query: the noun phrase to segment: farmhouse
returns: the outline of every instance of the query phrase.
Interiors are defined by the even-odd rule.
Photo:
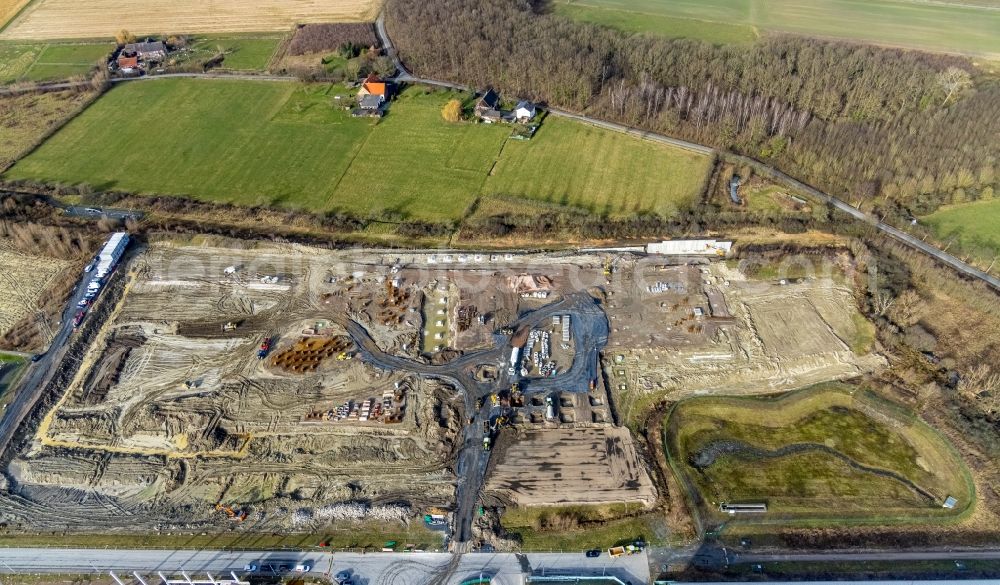
[[[126,44],[122,50],[122,54],[134,55],[143,61],[161,61],[166,58],[168,52],[165,44],[160,41],[148,42],[132,43]]]
[[[381,117],[384,113],[384,107],[388,97],[388,85],[385,81],[381,80],[373,73],[368,76],[363,82],[358,94],[358,108],[352,111],[352,115],[356,117],[369,116]]]
[[[502,110],[500,97],[498,93],[492,89],[488,89],[478,101],[474,108],[475,115],[484,122],[489,123],[505,122],[527,124],[538,114],[536,105],[528,101],[523,100],[519,102],[514,110]]]
[[[361,89],[358,94],[359,99],[371,96],[378,96],[383,103],[388,97],[388,90],[387,83],[379,78],[372,72],[362,83]]]
[[[477,117],[484,118],[494,118],[499,119],[502,115],[500,108],[500,99],[499,94],[492,89],[488,89],[474,107],[474,112]]]

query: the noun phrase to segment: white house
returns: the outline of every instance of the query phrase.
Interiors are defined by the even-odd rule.
[[[513,116],[515,120],[522,123],[531,121],[535,116],[537,112],[536,105],[528,101],[520,101],[517,105],[513,112]]]

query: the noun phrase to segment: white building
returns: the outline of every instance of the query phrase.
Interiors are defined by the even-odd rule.
[[[128,245],[129,237],[126,232],[117,232],[112,235],[98,254],[98,263],[96,269],[96,274],[97,278],[104,278],[114,267],[120,259]]]
[[[534,103],[527,101],[520,101],[513,111],[513,116],[515,120],[522,123],[531,121],[537,115],[537,109]]]
[[[675,255],[694,255],[725,256],[729,254],[733,242],[712,240],[705,240],[669,240],[656,243],[647,244],[646,249],[646,254]]]

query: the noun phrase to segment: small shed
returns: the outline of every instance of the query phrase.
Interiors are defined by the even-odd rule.
[[[943,507],[949,509],[954,509],[958,503],[957,499],[952,496],[947,496],[943,504]]]
[[[488,109],[478,114],[483,121],[487,123],[495,123],[503,121],[503,114],[500,110],[496,109]]]

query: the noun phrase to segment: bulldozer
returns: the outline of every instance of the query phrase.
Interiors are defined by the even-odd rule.
[[[222,330],[223,332],[227,332],[235,330],[237,328],[237,324],[234,322],[230,321],[222,325]]]

